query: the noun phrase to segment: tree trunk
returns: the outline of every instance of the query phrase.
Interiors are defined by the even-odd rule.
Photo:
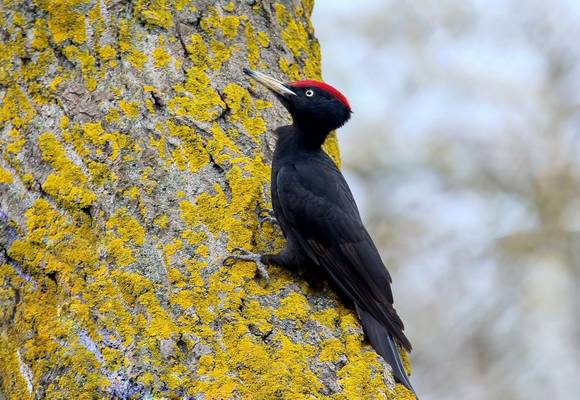
[[[178,398],[211,399],[411,398],[408,391],[393,382],[388,368],[364,341],[355,313],[342,307],[329,290],[310,288],[302,279],[270,266],[271,285],[255,277],[255,264],[244,262],[222,267],[222,261],[236,246],[258,252],[282,247],[282,234],[272,225],[258,226],[259,209],[269,208],[269,178],[273,139],[268,131],[286,122],[286,111],[241,74],[244,65],[288,79],[320,77],[320,51],[309,20],[313,1],[286,1],[90,0],[4,0],[0,8],[0,117],[2,157],[0,175],[0,399]],[[333,156],[339,155],[334,139],[326,147]]]

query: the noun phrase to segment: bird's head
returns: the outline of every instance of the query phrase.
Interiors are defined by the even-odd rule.
[[[352,112],[347,98],[335,88],[323,82],[312,80],[304,80],[287,83],[282,82],[260,72],[244,69],[245,73],[269,89],[279,100],[290,113],[296,126],[302,131],[308,134],[317,134],[326,136],[329,132],[342,126],[348,121]]]

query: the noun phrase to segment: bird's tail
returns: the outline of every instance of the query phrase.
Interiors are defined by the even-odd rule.
[[[373,347],[384,359],[391,367],[396,381],[402,384],[415,393],[415,392],[406,373],[398,351],[397,347],[393,338],[379,322],[372,315],[357,304],[355,304],[356,309],[367,337]]]

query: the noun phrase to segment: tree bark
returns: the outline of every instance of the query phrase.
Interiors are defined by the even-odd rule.
[[[255,266],[247,261],[224,267],[221,262],[236,246],[258,252],[282,247],[282,235],[273,225],[258,226],[259,210],[269,208],[269,178],[273,139],[268,131],[287,122],[286,112],[243,76],[241,67],[255,68],[286,79],[320,78],[320,51],[309,20],[313,1],[301,1],[75,0],[4,0],[0,7],[0,120],[2,153],[0,179],[0,399],[178,398],[211,399],[412,398],[408,391],[393,382],[387,366],[365,342],[355,314],[341,306],[333,294],[324,288],[310,288],[302,279],[270,266],[271,285],[255,277]],[[326,145],[330,154],[339,157],[334,138]]]

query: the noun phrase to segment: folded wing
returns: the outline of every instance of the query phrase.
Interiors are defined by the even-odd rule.
[[[380,322],[402,347],[410,352],[412,346],[403,333],[403,324],[393,306],[393,298],[391,288],[391,278],[371,238],[363,225],[355,202],[348,186],[342,175],[330,159],[318,157],[299,161],[281,167],[276,176],[277,195],[281,208],[280,212],[287,229],[287,234],[292,236],[312,261],[325,270],[332,282],[346,295]]]

